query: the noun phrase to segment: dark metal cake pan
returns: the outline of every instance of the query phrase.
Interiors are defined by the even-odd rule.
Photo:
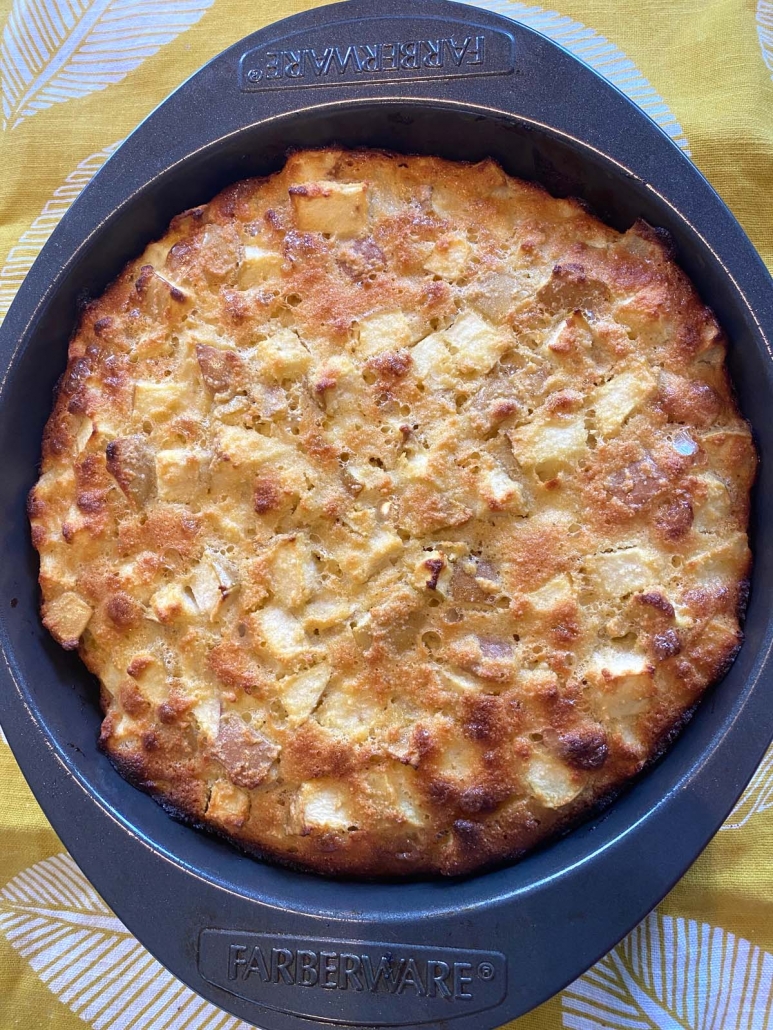
[[[248,1021],[271,1030],[297,1030],[308,1026],[492,1028],[534,1007],[590,966],[654,906],[707,844],[740,794],[772,737],[773,537],[756,531],[771,515],[773,283],[742,229],[694,166],[638,108],[584,65],[541,36],[500,16],[440,0],[417,5],[409,0],[352,0],[299,15],[247,37],[194,75],[138,128],[72,206],[30,272],[0,330],[0,485],[2,648],[0,720],[35,795],[73,857],[125,924],[160,961],[201,995]],[[63,653],[40,626],[36,563],[25,516],[25,496],[36,479],[42,433],[82,296],[97,294],[181,209],[207,200],[230,181],[280,168],[288,149],[332,143],[426,153],[470,161],[492,155],[512,174],[540,182],[555,194],[581,196],[603,220],[624,229],[639,216],[670,231],[681,263],[729,333],[731,370],[742,411],[754,426],[761,462],[751,524],[755,562],[744,646],[724,681],[711,690],[671,750],[601,815],[514,865],[466,879],[370,884],[328,880],[251,860],[218,839],[172,821],[154,801],[125,783],[95,746],[100,719],[95,683],[76,657]]]

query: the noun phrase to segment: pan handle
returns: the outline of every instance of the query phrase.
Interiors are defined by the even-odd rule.
[[[238,83],[241,91],[247,93],[269,93],[291,89],[341,87],[348,90],[396,82],[417,82],[512,74],[515,67],[515,40],[512,32],[486,25],[471,17],[472,9],[463,7],[464,17],[454,17],[454,5],[448,4],[448,16],[391,13],[387,15],[352,18],[311,26],[252,46],[241,55],[238,68]]]

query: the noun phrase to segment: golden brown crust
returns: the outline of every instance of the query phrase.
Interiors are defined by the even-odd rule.
[[[179,216],[83,315],[44,437],[42,474],[28,501],[34,543],[40,552],[44,623],[65,648],[77,648],[103,685],[102,745],[122,774],[187,820],[217,831],[250,851],[322,873],[364,876],[466,873],[519,855],[608,800],[661,750],[737,652],[750,563],[745,527],[756,459],[748,428],[736,410],[724,363],[725,337],[671,256],[668,238],[640,221],[623,235],[599,223],[579,205],[507,177],[498,166],[332,149],[294,154],[280,174],[231,186],[208,204]]]

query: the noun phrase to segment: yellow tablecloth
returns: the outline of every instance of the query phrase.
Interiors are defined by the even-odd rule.
[[[2,109],[0,140],[0,319],[4,315],[23,276],[62,214],[124,136],[166,95],[210,57],[251,30],[314,4],[309,0],[0,0]],[[773,3],[767,0],[556,0],[556,10],[505,0],[480,0],[480,4],[526,22],[567,45],[640,102],[692,157],[734,211],[769,266],[773,265]],[[641,1027],[764,1030],[773,1024],[773,755],[772,749],[734,814],[692,869],[641,927],[577,983],[513,1025],[525,1030]],[[4,740],[0,742],[0,1030],[19,1027],[98,1028],[244,1030],[244,1025],[202,1001],[167,974],[121,927],[72,863],[29,792]]]

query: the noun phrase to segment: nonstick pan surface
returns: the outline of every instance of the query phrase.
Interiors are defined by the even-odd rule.
[[[130,930],[171,971],[212,1002],[268,1030],[294,1030],[315,1025],[492,1028],[530,1009],[591,966],[654,906],[704,848],[741,793],[773,735],[771,671],[773,536],[757,531],[771,515],[773,283],[733,216],[689,161],[645,115],[596,74],[540,35],[499,16],[444,1],[350,0],[271,25],[231,48],[190,79],[138,128],[73,205],[33,267],[0,330],[0,515],[1,684],[0,719],[25,775],[52,824],[79,865]],[[514,865],[464,880],[369,884],[327,880],[250,860],[225,843],[171,820],[154,801],[125,783],[95,746],[100,719],[96,685],[78,659],[61,651],[42,628],[38,614],[37,562],[29,539],[24,500],[36,478],[42,432],[82,297],[97,294],[180,210],[207,200],[230,181],[280,168],[288,149],[332,143],[426,153],[470,161],[492,155],[512,174],[541,182],[554,194],[582,196],[603,220],[625,229],[639,216],[670,231],[681,263],[722,322],[731,340],[730,365],[742,411],[754,426],[761,462],[751,524],[755,562],[744,646],[726,678],[709,693],[669,753],[601,815]]]

